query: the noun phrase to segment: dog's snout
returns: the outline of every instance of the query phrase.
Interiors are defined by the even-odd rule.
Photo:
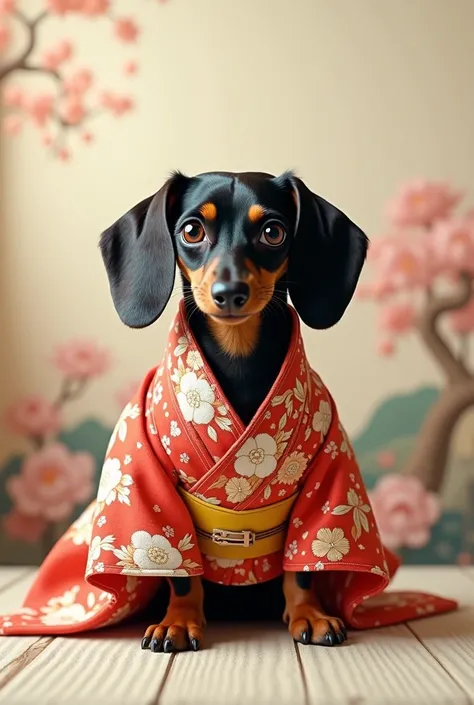
[[[212,299],[217,307],[222,310],[227,310],[230,312],[235,312],[242,308],[248,301],[250,294],[250,290],[249,285],[243,282],[217,281],[212,285],[211,292]]]

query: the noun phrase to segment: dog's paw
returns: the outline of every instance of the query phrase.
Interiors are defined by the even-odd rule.
[[[288,625],[289,631],[294,640],[302,644],[311,644],[325,646],[333,646],[341,644],[347,639],[347,632],[343,623],[340,619],[331,617],[323,614],[311,605],[302,605],[292,611]]]
[[[196,611],[188,609],[185,611],[173,610],[173,613],[168,613],[163,621],[159,624],[150,625],[147,629],[141,643],[142,649],[149,649],[153,652],[160,652],[169,653],[190,650],[197,651],[201,647],[203,639],[204,618]]]

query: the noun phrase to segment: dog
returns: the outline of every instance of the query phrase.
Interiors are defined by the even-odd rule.
[[[167,305],[175,284],[176,269],[180,272],[182,289],[189,325],[215,377],[236,413],[246,425],[251,421],[278,376],[290,344],[292,325],[288,297],[301,320],[312,329],[327,329],[339,322],[352,298],[367,254],[368,238],[344,213],[311,191],[300,178],[288,171],[278,177],[265,173],[210,172],[191,177],[175,171],[158,194],[139,203],[101,235],[100,246],[115,306],[124,325],[143,329],[158,320]],[[325,613],[313,584],[318,578],[307,572],[285,572],[282,580],[255,586],[255,599],[249,600],[246,588],[207,585],[200,577],[169,578],[169,606],[162,620],[147,627],[141,648],[167,652],[201,648],[206,621],[205,610],[232,615],[236,593],[242,594],[241,616],[258,619],[267,605],[283,606],[283,618],[293,639],[299,643],[331,646],[344,643],[348,635],[342,620]]]

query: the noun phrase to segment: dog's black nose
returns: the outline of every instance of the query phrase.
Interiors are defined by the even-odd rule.
[[[243,282],[228,282],[216,281],[211,288],[211,295],[214,302],[218,308],[222,310],[226,309],[230,312],[234,312],[239,310],[245,305],[249,298],[250,290],[249,286]]]

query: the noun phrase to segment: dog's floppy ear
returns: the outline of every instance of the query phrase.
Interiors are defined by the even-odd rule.
[[[342,317],[353,296],[366,257],[368,246],[368,240],[365,234],[343,213],[333,205],[311,192],[299,178],[289,175],[297,207],[297,221],[295,233],[289,256],[288,275],[288,289],[293,304],[301,319],[312,329],[326,329],[336,324]]]
[[[150,325],[160,317],[169,300],[175,282],[176,260],[170,229],[170,209],[176,206],[178,193],[184,189],[184,182],[188,179],[180,174],[174,174],[158,192],[137,204],[102,233],[99,245],[107,273],[113,302],[122,322],[132,328],[142,328]]]

